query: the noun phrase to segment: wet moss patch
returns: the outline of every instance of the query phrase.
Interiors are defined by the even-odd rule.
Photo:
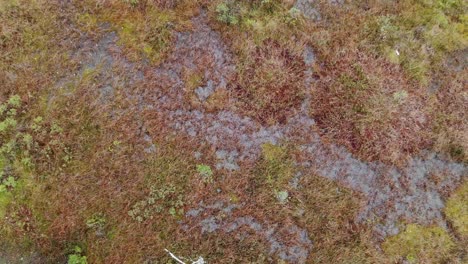
[[[387,254],[395,260],[404,259],[412,263],[437,263],[442,262],[448,258],[455,245],[454,241],[446,231],[440,227],[426,227],[415,224],[409,224],[403,232],[395,236],[388,238],[382,245],[385,252]]]
[[[458,233],[466,239],[468,236],[468,202],[467,204],[468,198],[468,182],[464,181],[466,182],[460,186],[450,197],[447,201],[445,211],[445,213],[448,219],[453,225]]]

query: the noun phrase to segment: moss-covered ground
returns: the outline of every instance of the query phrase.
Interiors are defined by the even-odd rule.
[[[468,161],[468,92],[467,88],[468,8],[466,0],[355,1],[225,0],[0,0],[0,263],[176,263],[164,249],[169,250],[189,263],[202,256],[207,263],[467,263],[468,224],[466,168]],[[435,186],[411,186],[411,173],[399,180],[400,188],[375,180],[380,187],[417,195],[417,189],[435,191],[443,200],[436,218],[423,221],[401,217],[397,234],[380,236],[375,233],[376,220],[386,217],[385,205],[378,207],[378,218],[357,220],[370,201],[352,183],[340,182],[301,163],[302,139],[267,134],[277,128],[292,135],[316,135],[326,146],[339,146],[365,164],[378,164],[402,171],[413,158],[428,152],[436,152],[461,172],[459,177],[424,174]],[[310,115],[315,129],[309,133],[288,130],[290,122],[298,113]],[[238,130],[222,127],[217,118],[242,116]],[[216,135],[208,140],[190,130],[179,132],[186,125],[192,127],[214,125],[204,130]],[[239,144],[222,140],[240,131],[249,139]],[[211,54],[194,59],[205,42]],[[250,131],[252,126],[269,128],[258,133]],[[177,119],[180,115],[197,117],[191,121]],[[178,57],[174,52],[182,52],[187,59]],[[399,205],[389,204],[392,210]],[[306,14],[320,14],[312,18]]]

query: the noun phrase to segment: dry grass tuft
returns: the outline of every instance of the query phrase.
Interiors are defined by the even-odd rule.
[[[419,91],[412,88],[397,67],[384,61],[361,54],[356,54],[354,58],[347,54],[345,59],[339,59],[330,65],[328,72],[333,74],[319,80],[317,89],[313,90],[313,96],[316,100],[312,107],[314,115],[325,136],[330,136],[366,160],[378,160],[393,163],[404,161],[408,156],[416,153],[421,149],[428,146],[431,116],[425,111],[425,96]],[[340,65],[339,69],[335,69],[336,65]]]
[[[301,57],[287,48],[282,46],[275,41],[267,40],[260,46],[255,49],[250,55],[249,59],[240,67],[240,71],[236,81],[237,84],[235,88],[237,98],[241,103],[239,107],[245,110],[247,114],[260,121],[267,124],[284,123],[290,115],[294,113],[302,101],[304,94],[304,74],[305,66]]]

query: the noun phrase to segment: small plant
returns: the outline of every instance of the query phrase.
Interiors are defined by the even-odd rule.
[[[214,180],[212,179],[213,173],[211,167],[207,165],[201,164],[199,165],[197,165],[197,171],[202,178],[204,182],[206,182],[210,183]]]
[[[31,149],[31,148],[33,144],[34,143],[33,138],[31,135],[26,133],[22,135],[23,139],[24,140],[22,140],[25,145],[28,148],[26,149]]]
[[[289,193],[286,191],[277,191],[276,193],[276,197],[279,202],[283,204],[286,203],[289,197]]]
[[[8,103],[9,105],[15,108],[19,108],[21,105],[21,99],[19,95],[14,95],[9,98]]]
[[[221,22],[225,23],[229,25],[237,25],[239,21],[234,11],[233,7],[229,4],[225,2],[224,2],[222,3],[221,3],[216,6],[217,20]]]
[[[403,90],[393,93],[393,99],[396,103],[400,104],[406,101],[407,97],[408,97],[408,93],[404,90]]]
[[[37,116],[39,117],[34,118],[33,123],[31,125],[31,129],[35,132],[37,132],[41,130],[42,128],[43,118],[41,116]]]
[[[124,0],[125,3],[129,4],[133,7],[134,7],[139,4],[139,0]]]
[[[90,218],[86,220],[86,225],[88,228],[97,229],[102,229],[106,223],[106,221],[105,217],[101,214],[98,214],[94,215]]]
[[[0,134],[8,132],[8,130],[13,128],[16,127],[17,123],[18,122],[14,119],[10,117],[7,117],[6,119],[1,122],[0,123]]]
[[[109,146],[108,150],[110,151],[108,152],[113,152],[119,148],[121,146],[122,142],[117,140],[113,141],[111,146]]]
[[[105,230],[106,224],[106,219],[103,214],[96,214],[86,220],[86,225],[89,229],[94,231],[97,237],[102,237],[106,234]]]
[[[73,254],[70,254],[68,257],[68,264],[87,264],[87,257],[82,255],[82,250],[79,246],[75,246],[73,250]]]
[[[161,188],[157,188],[153,186],[148,196],[143,200],[136,203],[128,213],[131,218],[139,222],[142,222],[149,219],[152,219],[158,214],[168,213],[172,216],[183,215],[183,195],[177,194],[175,186],[165,186]]]
[[[7,187],[8,188],[13,189],[17,186],[17,182],[14,177],[10,176],[4,180],[3,181],[3,185]]]
[[[61,134],[63,132],[63,128],[61,128],[58,124],[54,122],[54,124],[53,122],[50,129],[50,133],[53,134]]]
[[[301,17],[301,11],[298,9],[294,7],[288,11],[287,15],[285,15],[285,22],[290,25],[292,26],[296,25],[299,21]]]

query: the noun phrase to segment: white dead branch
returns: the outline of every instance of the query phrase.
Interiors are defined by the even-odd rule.
[[[184,262],[179,258],[173,254],[173,253],[166,249],[164,249],[170,256],[180,264],[187,264]],[[206,263],[202,257],[199,257],[195,262],[191,262],[191,264],[206,264]]]

